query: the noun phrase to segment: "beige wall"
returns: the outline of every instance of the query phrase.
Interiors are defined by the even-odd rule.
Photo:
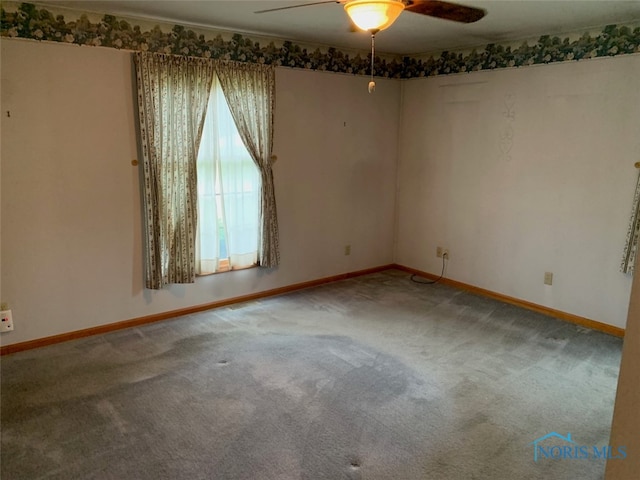
[[[161,291],[143,290],[141,227],[138,169],[131,166],[131,160],[137,157],[131,53],[111,49],[4,39],[0,40],[2,68],[2,298],[13,310],[15,331],[1,335],[5,345],[195,305],[393,262],[394,201],[400,82],[380,80],[375,96],[368,95],[366,78],[278,68],[275,152],[279,158],[274,168],[281,235],[282,265],[274,271],[254,269],[200,278],[194,285],[175,285]],[[353,247],[350,257],[343,254],[346,243]]]
[[[632,279],[619,271],[637,171],[633,166],[640,151],[640,138],[636,127],[640,124],[639,55],[404,81],[400,139],[398,215],[396,262],[432,273],[440,273],[441,261],[435,256],[436,246],[449,248],[448,278],[619,327],[625,327]],[[554,272],[553,286],[543,285],[544,272]]]
[[[137,156],[130,53],[109,49],[2,39],[2,183],[1,298],[13,308],[16,330],[1,337],[5,345],[205,303],[397,261],[408,266],[436,273],[441,269],[434,249],[439,244],[451,250],[447,277],[620,327],[625,325],[631,280],[618,272],[636,173],[632,166],[640,145],[635,129],[640,122],[640,94],[634,82],[640,73],[640,55],[407,81],[379,80],[374,96],[367,93],[365,77],[278,68],[275,152],[279,158],[274,168],[281,233],[282,265],[275,272],[256,269],[201,278],[195,285],[175,285],[161,291],[143,290],[141,228],[138,169],[129,164]],[[554,271],[554,286],[542,285],[543,271]],[[353,246],[351,256],[342,255],[346,244]]]

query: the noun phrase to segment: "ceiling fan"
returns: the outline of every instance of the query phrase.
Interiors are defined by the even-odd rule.
[[[367,31],[375,30],[380,31],[389,27],[398,17],[403,10],[415,13],[462,23],[472,23],[478,21],[486,15],[486,11],[482,9],[439,0],[325,0],[262,10],[254,12],[258,14],[331,3],[338,4],[343,4],[346,11],[349,16],[360,29]]]
[[[344,8],[353,24],[360,29],[371,33],[371,80],[369,84],[369,92],[372,93],[375,89],[375,83],[373,79],[375,48],[375,34],[391,26],[403,11],[439,18],[462,23],[472,23],[478,21],[486,15],[486,11],[482,9],[439,0],[326,0],[257,11],[253,12],[258,14],[331,3],[344,5]]]

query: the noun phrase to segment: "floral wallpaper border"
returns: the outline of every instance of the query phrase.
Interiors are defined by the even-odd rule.
[[[310,50],[287,40],[278,46],[273,42],[263,45],[238,33],[226,41],[220,34],[211,40],[183,26],[175,25],[170,32],[165,32],[158,26],[143,31],[142,27],[106,14],[100,22],[92,23],[86,14],[80,14],[76,20],[66,21],[63,15],[55,15],[48,10],[29,3],[20,3],[15,11],[7,11],[3,6],[0,12],[0,36],[12,37],[132,50],[137,50],[269,64],[291,67],[363,75],[369,75],[369,56],[357,54],[352,56],[336,48]],[[375,75],[380,77],[411,78],[550,63],[636,53],[640,53],[640,27],[609,25],[596,35],[585,34],[577,40],[544,35],[533,46],[525,42],[518,47],[489,44],[482,49],[474,49],[470,53],[448,52],[426,58],[399,57],[392,59],[375,57]]]

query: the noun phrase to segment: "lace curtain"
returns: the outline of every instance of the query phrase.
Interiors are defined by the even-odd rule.
[[[259,237],[260,175],[239,134],[216,75],[213,82],[200,148],[198,154],[198,185],[199,215],[198,240],[196,246],[196,266],[198,274],[204,274],[256,265]]]
[[[627,236],[626,243],[623,254],[621,266],[621,271],[629,274],[633,274],[638,246],[638,241],[640,234],[640,174],[639,174],[633,201],[632,210]]]

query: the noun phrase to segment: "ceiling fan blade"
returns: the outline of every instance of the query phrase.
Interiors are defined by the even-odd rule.
[[[404,10],[416,13],[463,23],[472,23],[478,21],[486,15],[486,10],[443,1],[433,0],[410,0]]]
[[[256,11],[253,13],[259,14],[272,12],[291,9],[316,5],[332,3],[341,3],[340,1],[334,0],[325,0],[323,1],[313,2],[309,3],[301,4],[275,8]]]

